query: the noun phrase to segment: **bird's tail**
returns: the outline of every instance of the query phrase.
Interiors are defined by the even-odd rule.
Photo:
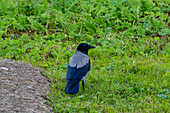
[[[67,85],[65,89],[65,93],[68,94],[77,94],[79,90],[79,80],[67,80]]]

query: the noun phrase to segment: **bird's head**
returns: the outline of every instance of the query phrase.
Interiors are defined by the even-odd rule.
[[[96,48],[94,46],[90,45],[89,45],[86,43],[82,43],[78,45],[80,46],[77,47],[77,51],[78,49],[79,51],[84,53],[88,55],[88,50],[92,48]]]

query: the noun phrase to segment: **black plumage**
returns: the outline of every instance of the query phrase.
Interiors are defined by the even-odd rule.
[[[96,48],[94,46],[86,44],[87,43],[81,43],[77,48],[76,52],[75,53],[71,58],[68,65],[67,70],[66,77],[67,81],[67,85],[65,89],[65,93],[68,94],[74,94],[78,93],[79,89],[79,82],[82,81],[83,90],[84,90],[84,86],[86,77],[87,77],[88,73],[90,70],[90,60],[88,54],[88,50],[92,48]]]

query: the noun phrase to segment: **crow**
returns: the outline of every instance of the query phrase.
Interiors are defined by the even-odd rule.
[[[81,43],[77,48],[76,52],[75,53],[70,59],[69,63],[67,67],[67,71],[66,75],[67,85],[65,89],[65,93],[68,94],[77,94],[79,90],[79,82],[82,81],[83,91],[85,91],[84,84],[85,86],[85,80],[87,76],[89,71],[90,71],[90,60],[88,54],[88,50],[92,48],[96,48],[94,46],[90,45],[89,45],[86,43]]]

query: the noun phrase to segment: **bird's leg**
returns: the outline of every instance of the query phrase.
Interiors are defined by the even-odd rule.
[[[83,91],[85,91],[84,85],[85,83],[86,82],[82,81]]]

